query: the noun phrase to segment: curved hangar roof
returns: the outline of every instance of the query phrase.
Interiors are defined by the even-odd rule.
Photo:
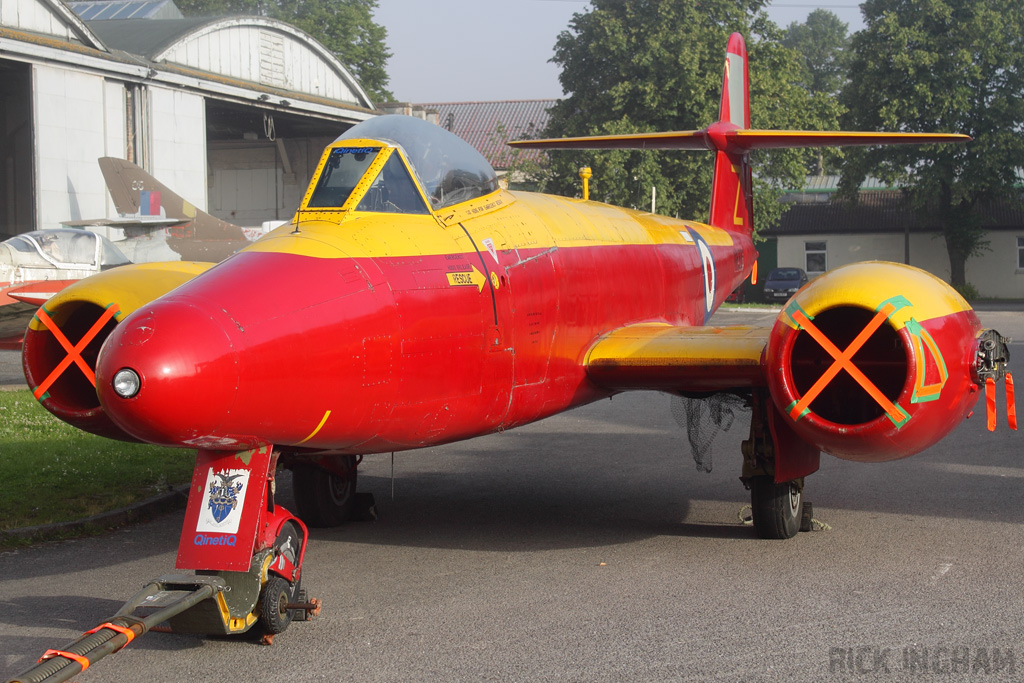
[[[308,34],[284,22],[266,18],[245,16],[224,18],[143,20],[135,19],[87,21],[88,28],[108,47],[144,57],[155,64],[175,66],[348,104],[370,109],[374,106],[354,77],[325,47]]]

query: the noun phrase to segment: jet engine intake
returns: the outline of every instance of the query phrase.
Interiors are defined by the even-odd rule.
[[[122,266],[79,281],[65,288],[42,306],[27,328],[22,353],[23,367],[28,385],[42,405],[61,420],[90,433],[128,441],[137,441],[112,422],[102,409],[95,388],[95,369],[100,347],[121,320],[138,308],[170,291],[213,265],[208,263],[169,262]]]
[[[979,396],[977,360],[983,333],[973,309],[951,286],[924,271],[894,263],[868,262],[841,267],[816,278],[794,295],[779,315],[769,338],[766,356],[769,389],[775,404],[801,438],[822,450],[847,460],[882,461],[913,455],[940,440],[967,416]]]

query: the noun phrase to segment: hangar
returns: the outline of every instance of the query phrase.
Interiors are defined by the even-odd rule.
[[[244,226],[259,225],[262,221],[291,218],[325,145],[349,127],[375,115],[374,105],[346,68],[311,36],[283,22],[260,17],[184,18],[170,0],[130,0],[69,3],[58,0],[3,0],[0,9],[0,231],[5,237],[35,229],[60,227],[60,222],[116,215],[95,160],[109,155],[134,161],[184,197],[217,216]]]

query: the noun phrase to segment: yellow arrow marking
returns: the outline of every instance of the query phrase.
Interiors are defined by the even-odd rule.
[[[481,293],[487,279],[475,266],[471,266],[471,272],[450,272],[446,274],[450,286],[476,286]]]

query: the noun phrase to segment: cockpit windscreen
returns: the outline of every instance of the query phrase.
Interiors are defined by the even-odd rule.
[[[435,210],[491,193],[498,189],[498,182],[494,170],[483,156],[468,143],[439,126],[411,116],[391,115],[368,119],[345,132],[339,139],[366,139],[394,143],[402,149],[420,184]]]
[[[367,147],[338,147],[333,149],[320,175],[319,180],[306,206],[313,208],[340,208],[347,200],[379,152],[381,148]]]

